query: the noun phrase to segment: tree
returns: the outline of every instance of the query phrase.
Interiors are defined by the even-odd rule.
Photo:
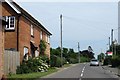
[[[105,54],[104,53],[100,53],[98,56],[98,59],[100,62],[104,60],[105,56]]]
[[[91,59],[94,58],[94,53],[92,52],[87,51],[89,50],[83,50],[81,53],[82,56],[87,57]]]
[[[91,46],[88,46],[88,50],[89,52],[93,52],[93,50]]]

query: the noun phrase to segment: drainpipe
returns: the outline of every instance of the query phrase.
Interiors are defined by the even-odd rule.
[[[17,51],[19,51],[19,24],[20,16],[22,15],[18,14],[17,27]]]

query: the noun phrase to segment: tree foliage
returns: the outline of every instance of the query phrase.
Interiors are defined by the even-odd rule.
[[[98,56],[98,59],[100,62],[104,60],[105,56],[105,54],[104,53],[100,53]]]
[[[94,53],[92,52],[87,51],[89,50],[83,50],[81,53],[82,56],[86,57],[91,59],[94,58]]]

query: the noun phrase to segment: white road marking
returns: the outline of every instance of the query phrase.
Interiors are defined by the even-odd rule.
[[[85,65],[82,70],[81,77],[82,77],[85,69]]]
[[[81,73],[81,78],[83,75],[83,73]]]

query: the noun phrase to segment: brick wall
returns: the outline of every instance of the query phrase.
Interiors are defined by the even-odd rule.
[[[17,46],[17,43],[16,45],[17,41],[17,14],[5,3],[3,3],[2,6],[3,6],[2,9],[2,16],[9,16],[13,15],[16,16],[16,22],[15,26],[16,24],[15,31],[7,32],[5,30],[5,49],[11,48],[15,48],[16,50]]]
[[[2,30],[2,21],[0,19],[0,79],[1,79],[3,72],[3,56],[4,44],[3,45],[4,41],[3,43],[4,39],[4,36]]]
[[[3,59],[4,47],[4,35],[2,29],[2,23],[0,19],[0,80],[3,74]]]
[[[30,54],[30,41],[31,37],[30,32],[30,22],[27,21],[24,17],[20,17],[19,28],[19,50],[21,55],[20,56],[20,60],[22,61],[23,60],[24,52],[24,47],[27,47],[29,51]]]
[[[50,60],[50,44],[48,43],[45,44],[47,45],[45,53],[48,57]]]
[[[8,5],[4,4],[2,10],[5,12],[2,12],[3,16],[15,15],[16,19],[16,26],[15,31],[7,32],[5,32],[5,49],[9,48],[13,48],[17,49],[17,27],[19,28],[19,35],[18,33],[19,37],[19,45],[18,45],[20,53],[20,61],[22,62],[24,54],[24,47],[27,47],[29,51],[29,56],[31,52],[30,41],[33,41],[34,43],[38,48],[37,50],[39,51],[40,37],[40,33],[41,29],[37,27],[39,26],[35,25],[30,21],[24,17],[22,16],[20,16],[19,21],[19,26],[17,26],[17,24],[18,18],[17,18],[18,16]],[[49,57],[50,55],[50,45],[47,45],[46,53]],[[31,37],[31,22],[34,28],[34,37]],[[43,31],[42,30],[43,34],[43,40],[47,41],[46,40],[46,33]]]

